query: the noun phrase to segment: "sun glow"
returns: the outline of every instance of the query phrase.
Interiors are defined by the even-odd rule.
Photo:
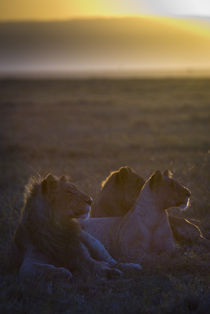
[[[181,17],[177,18],[164,17],[150,16],[142,16],[142,18],[146,19],[150,19],[152,23],[152,21],[157,21],[160,23],[164,23],[169,25],[170,26],[177,28],[177,30],[189,31],[190,33],[199,35],[203,37],[203,36],[210,39],[210,23],[208,24],[203,23],[201,20],[197,20],[194,18],[185,18]]]
[[[106,16],[108,17],[142,15],[169,16],[195,16],[199,17],[210,16],[210,4],[209,0],[201,0],[197,1],[193,0],[177,0],[174,2],[170,2],[167,0],[114,0],[112,1],[102,0],[31,0],[4,0],[0,2],[0,20],[35,20],[64,19],[79,17],[90,17],[97,16],[102,17]]]
[[[0,1],[0,21],[17,20],[63,20],[75,18],[108,17],[118,17],[129,16],[144,17],[151,20],[151,21],[155,19],[159,21],[163,18],[163,23],[167,23],[175,27],[184,29],[210,37],[210,20],[205,23],[201,20],[197,19],[182,17],[182,15],[179,7],[182,7],[186,14],[190,12],[191,8],[201,14],[201,11],[205,9],[206,14],[210,13],[210,5],[204,0],[200,1],[201,5],[193,5],[194,1],[189,7],[189,0],[182,0],[183,6],[173,5],[164,0],[151,0],[147,1],[143,0],[117,0],[110,2],[103,0],[52,0],[8,0],[6,1]],[[174,14],[178,13],[179,18],[172,19],[170,16],[174,11]]]
[[[5,1],[0,1],[0,20],[26,20],[34,19],[38,20],[61,19],[66,19],[78,17],[89,17],[98,16],[102,17],[107,16],[116,16],[134,14],[139,14],[144,13],[139,6],[137,11],[125,0],[116,0],[112,2],[109,2],[105,0],[88,0],[43,0],[9,0]]]
[[[189,7],[189,0],[182,0],[184,6],[173,5],[163,0],[115,0],[111,1],[97,0],[9,0],[0,2],[0,21],[8,22],[0,26],[0,73],[27,71],[42,71],[42,70],[58,72],[95,71],[116,71],[120,70],[127,71],[138,69],[144,71],[168,69],[182,69],[189,72],[193,69],[210,69],[210,19],[199,16],[194,17],[190,15],[192,7],[201,13],[202,6],[199,10],[195,6]],[[25,23],[10,23],[11,20],[21,22]],[[180,7],[185,8],[181,13]],[[198,3],[205,4],[203,0]],[[36,25],[32,21],[37,21]]]

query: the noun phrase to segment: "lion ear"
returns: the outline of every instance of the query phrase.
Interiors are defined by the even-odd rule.
[[[126,179],[127,181],[128,176],[131,171],[131,169],[129,167],[125,166],[126,167],[122,167],[119,169],[118,176],[118,180],[120,183],[124,183],[125,181]]]
[[[56,179],[52,174],[48,174],[44,180],[43,180],[41,185],[42,193],[44,194],[48,193],[56,188],[57,184],[57,180]]]
[[[160,171],[158,169],[150,178],[149,185],[151,189],[154,189],[155,188],[161,183],[162,179],[162,175]]]
[[[173,175],[173,173],[169,170],[168,169],[164,171],[163,174],[165,176],[169,178],[171,178]]]

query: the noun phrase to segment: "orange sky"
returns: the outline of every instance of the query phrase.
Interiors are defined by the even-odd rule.
[[[162,0],[89,0],[0,0],[0,20],[23,20],[36,19],[40,20],[53,19],[66,19],[80,16],[84,17],[91,16],[108,16],[131,15],[143,15],[182,16],[210,16],[210,0],[178,0],[174,1]]]
[[[16,67],[20,69],[33,65],[33,67],[62,67],[71,69],[73,65],[83,67],[114,67],[119,69],[133,67],[165,66],[189,68],[210,67],[210,0],[177,0],[173,2],[166,0],[48,0],[0,0],[0,21],[65,20],[74,18],[107,17],[138,16],[140,18],[127,21],[118,19],[118,22],[105,19],[108,25],[100,19],[98,22],[72,20],[61,27],[55,23],[48,27],[43,24],[35,27],[27,25],[27,32],[20,27],[16,29],[13,23],[0,27],[0,68],[4,68],[6,73],[8,68],[14,69]],[[103,28],[98,33],[98,27],[103,24]],[[95,23],[93,29],[90,23]],[[93,55],[94,62],[90,62]]]
[[[17,20],[26,19],[66,19],[74,17],[83,16],[83,17],[90,16],[100,16],[121,15],[119,14],[125,15],[129,14],[132,9],[133,8],[129,9],[129,5],[125,1],[115,0],[114,2],[103,0],[40,0],[4,0],[0,2],[0,19],[3,20],[13,19]],[[138,13],[142,12],[140,4]],[[144,9],[144,6],[141,7]]]
[[[202,33],[210,37],[210,17],[205,19],[197,20],[192,19],[185,22],[182,20],[175,20],[171,19],[171,14],[181,17],[191,16],[194,13],[196,17],[201,17],[205,14],[210,16],[210,0],[201,0],[197,1],[191,0],[176,0],[176,5],[171,4],[170,1],[162,0],[114,0],[112,1],[104,0],[28,0],[4,0],[0,2],[0,21],[19,20],[61,20],[80,17],[84,18],[97,16],[98,17],[105,17],[130,16],[135,15],[156,17],[161,16],[166,17],[174,23],[178,25],[182,28],[191,28],[193,31]]]

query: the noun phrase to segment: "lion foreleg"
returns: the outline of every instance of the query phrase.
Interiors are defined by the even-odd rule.
[[[105,248],[101,242],[94,237],[88,233],[84,231],[82,231],[82,241],[88,249],[88,250],[90,254],[95,260],[102,261],[109,263],[111,265],[116,265],[117,263],[111,256]]]
[[[85,277],[91,274],[95,276],[96,277],[115,277],[121,275],[121,271],[117,269],[111,267],[111,266],[107,261],[94,259],[92,255],[91,257],[90,251],[93,250],[94,245],[91,245],[91,249],[89,249],[89,241],[91,240],[87,241],[82,239],[82,241],[80,245],[80,249],[78,253],[78,258],[79,262],[77,264],[77,269],[82,276]],[[85,235],[83,233],[82,237],[87,235]]]
[[[34,279],[38,280],[42,280],[42,279],[46,280],[59,279],[69,280],[73,277],[70,271],[62,267],[57,267],[51,264],[49,264],[44,256],[38,253],[34,250],[33,249],[29,249],[25,254],[24,259],[19,271],[19,275],[21,279],[28,280]]]
[[[142,269],[142,268],[139,264],[129,263],[120,263],[113,259],[101,242],[96,239],[91,235],[84,231],[83,231],[82,235],[83,239],[83,243],[87,246],[90,253],[93,258],[100,261],[104,261],[113,267],[117,267],[119,269],[123,271],[138,271]]]

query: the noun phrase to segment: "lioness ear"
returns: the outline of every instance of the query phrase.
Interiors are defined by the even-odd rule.
[[[173,175],[173,173],[169,170],[168,169],[164,171],[163,174],[163,175],[169,177],[167,178],[171,178]]]
[[[162,175],[160,171],[158,170],[151,176],[150,180],[149,185],[151,189],[154,189],[155,188],[161,183],[162,179]]]
[[[45,194],[53,190],[57,185],[57,181],[55,177],[51,174],[48,174],[44,180],[43,180],[41,185],[42,193]]]
[[[124,183],[125,181],[125,179],[126,181],[130,172],[131,174],[131,169],[129,167],[125,166],[126,167],[121,167],[119,170],[118,176],[118,180],[120,183]]]

